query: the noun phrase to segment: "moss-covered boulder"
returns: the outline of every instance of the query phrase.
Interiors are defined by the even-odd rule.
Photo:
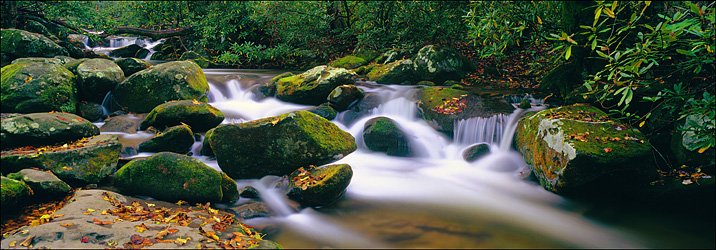
[[[74,114],[64,113],[32,113],[18,116],[2,120],[1,132],[6,134],[8,141],[2,141],[2,148],[25,146],[29,146],[48,145],[56,143],[66,142],[100,134],[99,128],[87,120]]]
[[[276,93],[276,85],[278,81],[279,80],[283,78],[288,77],[294,76],[294,74],[290,72],[285,72],[283,73],[278,75],[274,77],[268,82],[259,86],[256,90],[265,96],[268,97],[274,96]]]
[[[202,142],[202,147],[200,151],[200,154],[206,156],[214,156],[214,155],[213,151],[209,142],[210,140],[210,136],[212,136],[214,129],[210,129],[205,133],[204,138]]]
[[[695,167],[706,166],[711,166],[712,170],[716,159],[714,145],[713,145],[699,154],[700,148],[696,142],[699,139],[691,129],[695,129],[693,125],[704,126],[713,131],[714,129],[714,121],[705,115],[697,114],[693,114],[686,117],[683,122],[677,123],[671,139],[670,147],[676,158],[677,164]]]
[[[32,189],[24,182],[12,179],[2,176],[0,179],[0,190],[1,194],[0,199],[0,204],[2,205],[2,209],[3,213],[6,211],[12,211],[18,209],[18,205],[22,205],[26,203],[29,197],[33,195]]]
[[[410,85],[416,82],[415,73],[415,66],[412,60],[407,59],[400,60],[372,68],[370,72],[367,74],[369,81],[374,81],[379,84],[389,84]]]
[[[179,125],[167,128],[159,135],[139,144],[138,148],[138,152],[172,152],[182,154],[188,153],[191,149],[194,142],[194,138],[192,130],[186,125]]]
[[[419,50],[413,59],[415,67],[415,75],[421,80],[426,80],[435,82],[437,84],[441,84],[447,80],[461,80],[469,71],[474,70],[474,65],[467,59],[461,55],[455,50],[449,47],[443,46],[439,46],[427,45]]]
[[[77,105],[77,110],[76,114],[92,122],[100,121],[104,116],[104,109],[101,104],[92,102],[81,101]]]
[[[230,176],[235,179],[241,179],[260,178],[266,175],[286,175],[303,166],[326,164],[335,161],[356,150],[357,146],[352,135],[340,129],[333,123],[315,114],[305,111],[297,111],[281,115],[237,124],[222,124],[215,128],[212,135],[208,139],[220,167]]]
[[[112,61],[99,58],[86,60],[79,64],[74,72],[77,78],[77,85],[78,94],[80,99],[98,103],[102,102],[108,92],[115,88],[120,83],[125,80],[124,73],[118,65]]]
[[[112,92],[113,97],[116,102],[123,107],[127,107],[129,111],[139,113],[148,113],[155,107],[165,102],[176,100],[195,100],[207,102],[209,87],[205,76],[201,68],[195,63],[188,61],[177,61],[160,64],[138,72],[132,75],[123,82],[118,85]]]
[[[0,52],[4,53],[14,58],[29,57],[45,57],[50,58],[59,55],[69,56],[67,49],[60,46],[42,34],[34,33],[22,30],[12,29],[2,29],[0,32]]]
[[[19,63],[6,66],[1,69],[0,98],[0,109],[4,112],[15,112],[24,113],[58,111],[74,113],[76,108],[75,105],[76,100],[75,93],[75,75],[63,67],[54,63],[38,62],[31,63]]]
[[[49,170],[59,178],[64,181],[70,183],[84,184],[91,183],[99,183],[115,171],[118,162],[121,146],[116,135],[99,135],[60,145],[48,146],[38,150],[31,150],[27,151],[23,149],[4,151],[2,157],[2,173],[15,172],[27,168],[36,168],[44,170]]]
[[[350,69],[354,69],[369,63],[366,59],[359,57],[351,55],[350,55],[335,60],[330,63],[329,66]]]
[[[365,96],[364,92],[360,89],[353,85],[342,85],[337,87],[328,95],[327,100],[331,107],[340,112],[346,110],[353,104],[361,99]]]
[[[225,116],[220,110],[206,103],[193,100],[180,100],[178,101],[171,101],[160,105],[154,108],[145,118],[140,125],[140,129],[144,130],[150,126],[156,127],[160,129],[171,126],[179,125],[182,123],[189,125],[194,132],[204,132],[219,125],[224,120]]]
[[[11,64],[22,63],[29,64],[27,63],[39,62],[52,63],[60,65],[63,65],[62,61],[56,57],[51,58],[37,57],[28,57],[26,58],[19,58],[12,61]]]
[[[380,64],[387,64],[400,60],[405,59],[405,57],[409,57],[410,53],[408,51],[401,49],[395,49],[395,48],[387,51],[380,55],[376,58],[374,59],[375,63]]]
[[[36,195],[45,195],[45,196],[65,194],[72,190],[71,186],[66,183],[50,172],[43,171],[32,169],[23,169],[18,172],[8,175],[8,178],[22,181],[28,185],[33,190]]]
[[[316,114],[328,120],[332,120],[336,117],[337,113],[338,112],[327,103],[324,103],[320,105],[312,108],[307,109],[306,111]]]
[[[490,146],[485,143],[478,143],[480,144],[473,145],[469,147],[464,151],[462,155],[464,160],[468,162],[474,162],[490,153],[490,148],[488,147]]]
[[[223,173],[212,168],[195,158],[179,154],[167,152],[161,152],[146,158],[132,160],[117,171],[114,177],[114,184],[123,194],[140,195],[150,196],[160,200],[172,202],[182,200],[189,202],[219,202],[232,203],[239,199],[238,189],[235,182]]]
[[[332,90],[341,85],[348,84],[353,84],[357,81],[357,76],[354,72],[341,68],[336,68],[325,66],[318,66],[298,75],[281,78],[276,82],[276,97],[281,100],[295,103],[313,105],[318,105],[324,102]]]
[[[437,130],[443,132],[449,136],[453,136],[455,121],[477,117],[488,118],[498,114],[510,114],[515,108],[503,98],[495,97],[484,97],[478,96],[466,91],[449,88],[439,87],[426,87],[418,90],[415,97],[422,117],[433,127]]]
[[[316,168],[310,167],[306,170],[301,167],[289,175],[289,183],[287,195],[290,199],[299,202],[302,206],[307,207],[324,206],[329,205],[338,200],[345,191],[351,180],[353,172],[349,164],[337,164],[333,165],[329,165]]]
[[[543,187],[552,192],[563,194],[584,191],[588,188],[604,188],[602,187],[588,187],[589,182],[613,173],[630,176],[629,182],[643,182],[655,177],[656,171],[650,163],[652,158],[651,147],[642,133],[634,128],[630,128],[608,119],[607,115],[599,109],[586,105],[575,105],[549,109],[527,115],[519,121],[514,139],[516,148],[520,151]]]
[[[135,73],[148,68],[152,66],[151,64],[141,59],[135,58],[130,58],[132,57],[128,58],[122,58],[115,61],[116,64],[121,68],[123,72],[125,77],[128,77]]]
[[[392,119],[385,117],[377,117],[369,120],[365,123],[362,136],[366,145],[370,150],[378,152],[385,152],[389,155],[394,156],[409,156],[411,153],[410,145],[406,135],[395,123]]]
[[[136,44],[130,44],[130,45],[115,49],[109,52],[108,55],[112,57],[125,57],[123,58],[130,57],[134,57],[137,53],[139,51],[144,48]]]

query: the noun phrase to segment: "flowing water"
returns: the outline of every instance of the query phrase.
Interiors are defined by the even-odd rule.
[[[704,247],[713,245],[713,238],[696,237],[682,231],[685,224],[679,221],[661,222],[666,216],[616,207],[598,206],[573,202],[545,190],[527,176],[526,164],[519,153],[510,148],[517,120],[526,112],[543,109],[541,101],[530,99],[534,107],[528,110],[517,109],[511,114],[455,121],[454,140],[435,130],[419,117],[417,105],[410,100],[417,86],[378,85],[373,82],[362,82],[357,86],[367,93],[374,93],[380,97],[380,105],[358,120],[346,123],[342,111],[333,122],[340,128],[353,134],[359,149],[334,163],[347,163],[353,168],[353,177],[344,195],[335,203],[327,207],[296,209],[289,205],[278,176],[267,176],[259,180],[237,180],[238,187],[251,186],[258,190],[262,200],[273,210],[273,217],[249,219],[245,222],[268,234],[266,238],[277,242],[288,248],[574,248]],[[284,71],[270,70],[250,70],[204,69],[210,88],[209,103],[227,115],[223,123],[238,123],[313,107],[283,102],[273,97],[259,99],[251,91]],[[394,157],[368,150],[361,137],[365,121],[378,116],[390,117],[408,135],[415,157]],[[462,160],[462,152],[470,146],[481,142],[490,144],[491,154],[471,163]],[[134,134],[116,133],[123,144],[134,145],[151,137],[147,132]],[[199,154],[200,142],[196,142],[192,150],[193,156],[220,171],[216,160]],[[513,104],[531,96],[509,98]],[[234,207],[249,200],[243,197]],[[152,155],[146,152],[132,157]],[[706,235],[714,229],[705,227]]]
[[[76,37],[85,44],[85,48],[90,49],[97,54],[107,54],[111,51],[115,49],[131,45],[132,44],[136,44],[150,51],[145,58],[139,58],[149,62],[151,56],[156,52],[152,49],[157,45],[163,43],[166,39],[160,39],[155,41],[150,38],[127,37],[121,36],[111,36],[107,38],[109,41],[109,47],[95,46],[97,47],[90,47],[88,44],[88,37],[81,35]]]

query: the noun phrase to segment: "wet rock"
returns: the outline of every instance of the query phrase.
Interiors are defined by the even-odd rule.
[[[133,156],[138,154],[138,152],[136,148],[131,146],[125,146],[120,153],[120,157],[124,157]]]
[[[214,156],[214,154],[210,144],[210,136],[212,136],[214,129],[209,129],[205,134],[204,139],[202,142],[202,147],[200,151],[201,156],[202,155],[209,156]]]
[[[368,115],[372,114],[372,110],[376,108],[380,105],[382,100],[377,94],[373,93],[368,93],[360,100],[354,105],[353,105],[347,110],[342,113],[341,120],[344,124],[348,125],[352,125],[356,121]]]
[[[328,95],[327,100],[330,105],[338,112],[345,111],[349,107],[355,102],[361,99],[365,96],[364,92],[360,89],[353,85],[342,85],[337,87]]]
[[[7,135],[11,143],[3,142],[2,147],[4,148],[26,146],[50,145],[56,143],[67,142],[85,137],[97,135],[100,133],[99,128],[87,120],[74,114],[64,113],[32,113],[2,120],[1,132]]]
[[[353,84],[357,81],[357,76],[354,72],[341,68],[336,68],[325,66],[318,66],[298,75],[281,78],[276,82],[276,97],[281,100],[301,104],[314,105],[318,105],[324,102],[332,90],[341,85],[349,84]]]
[[[415,99],[422,117],[430,125],[437,130],[443,132],[449,136],[453,136],[454,127],[455,121],[477,117],[488,118],[497,114],[511,114],[515,108],[503,98],[491,97],[481,97],[466,91],[449,88],[439,87],[426,87],[418,90]]]
[[[27,168],[36,168],[50,171],[62,180],[71,184],[76,184],[99,183],[115,171],[119,157],[121,146],[116,135],[98,135],[71,143],[49,147],[43,152],[34,150],[29,152],[17,150],[9,151],[5,151],[1,159],[3,173],[14,172]]]
[[[657,174],[651,163],[651,147],[642,133],[634,128],[628,128],[621,124],[610,120],[604,112],[588,105],[575,105],[555,108],[526,115],[519,121],[514,140],[516,148],[520,151],[528,164],[532,166],[532,171],[545,189],[560,194],[584,192],[589,188],[604,189],[604,186],[589,187],[589,182],[604,177],[618,177],[630,183],[649,182]],[[614,181],[602,182],[614,186],[618,185],[619,178]]]
[[[100,121],[104,116],[104,109],[101,104],[92,102],[81,101],[77,105],[77,115],[86,119],[92,122]]]
[[[104,59],[97,58],[87,60],[78,65],[74,72],[77,78],[77,86],[79,98],[94,102],[101,103],[108,92],[116,87],[120,83],[125,80],[124,74],[121,68],[117,64],[112,61]]]
[[[468,162],[472,162],[476,161],[486,155],[490,153],[490,149],[488,145],[484,143],[481,143],[471,146],[463,152],[463,159]]]
[[[37,195],[55,196],[68,193],[72,188],[66,183],[53,174],[49,172],[42,171],[31,169],[22,169],[21,171],[8,175],[8,178],[20,180],[27,184],[34,192]]]
[[[260,197],[258,190],[251,186],[246,186],[239,190],[240,197],[256,199]]]
[[[194,142],[194,138],[192,130],[186,125],[179,125],[167,128],[159,135],[139,144],[138,148],[138,152],[172,152],[180,154],[185,154],[189,152]]]
[[[215,231],[212,227],[215,223],[200,225],[201,218],[212,218],[210,214],[200,207],[179,206],[168,202],[144,200],[122,195],[114,192],[96,189],[78,191],[73,199],[53,214],[55,219],[47,223],[32,227],[24,227],[16,233],[10,234],[0,244],[3,249],[9,249],[12,242],[18,244],[32,235],[32,247],[49,249],[62,248],[76,249],[121,247],[126,248],[139,247],[141,241],[144,248],[169,249],[194,249],[202,239],[207,239],[200,231],[199,227],[204,231]],[[125,216],[122,221],[118,215],[99,213],[103,211],[133,209],[134,212],[139,206],[146,211],[152,211],[158,209],[164,210],[173,215],[186,216],[187,225],[181,225],[175,222],[158,222],[144,218],[134,221]],[[235,220],[223,230],[216,234],[221,242],[228,242],[230,237],[235,233],[248,234],[255,234],[254,230]],[[261,240],[240,235],[241,242],[254,243],[245,246],[257,245],[251,248],[263,249],[268,248],[276,249],[280,248],[276,243],[266,240]],[[168,228],[173,231],[160,238],[168,242],[160,242],[155,236]],[[221,248],[216,241],[201,243],[209,248]],[[186,244],[180,245],[174,241],[178,238],[188,239]],[[215,216],[221,218],[230,214],[219,210]],[[95,224],[94,220],[112,222],[104,225]],[[140,233],[137,229],[143,226],[149,230]],[[95,212],[88,212],[88,208],[95,210]],[[180,211],[189,211],[181,214]]]
[[[123,114],[108,114],[109,117],[105,119],[105,123],[100,129],[101,132],[119,132],[133,134],[137,133],[140,124],[143,119],[142,115],[139,116]]]
[[[7,54],[15,58],[28,57],[53,57],[58,55],[69,56],[68,51],[45,36],[43,35],[22,30],[12,29],[2,29],[0,32],[0,42],[1,40],[0,52]]]
[[[363,138],[366,145],[370,150],[378,152],[385,152],[389,155],[394,156],[407,156],[411,155],[411,150],[408,139],[405,134],[395,123],[392,119],[385,117],[377,117],[369,120],[365,123],[363,133]]]
[[[258,87],[257,90],[265,96],[268,97],[274,96],[276,93],[276,85],[278,81],[279,80],[283,78],[288,77],[294,76],[294,74],[290,72],[285,72],[283,73],[278,75],[272,78],[269,82]]]
[[[349,184],[353,173],[351,167],[347,164],[337,164],[333,165],[329,165],[316,168],[309,168],[305,171],[302,167],[289,175],[289,183],[287,195],[290,199],[299,202],[302,206],[307,207],[324,206],[334,203],[344,193],[346,188]]]
[[[183,123],[191,127],[194,132],[204,132],[219,125],[224,120],[225,116],[220,110],[206,103],[193,100],[181,100],[179,101],[171,101],[160,105],[154,108],[145,118],[140,125],[140,129],[143,130],[150,126],[161,128],[178,125]]]
[[[135,58],[123,58],[115,61],[116,64],[121,68],[123,72],[125,77],[128,77],[135,73],[148,68],[152,66],[151,64],[141,59]]]
[[[328,103],[325,103],[318,106],[311,108],[307,109],[306,111],[316,114],[328,120],[333,120],[336,116],[337,113],[335,109],[331,107]]]
[[[419,50],[419,52],[414,56],[413,60],[415,67],[415,73],[418,79],[432,81],[438,84],[442,84],[448,80],[459,80],[463,78],[467,72],[474,69],[474,65],[467,59],[461,55],[455,50],[449,47],[443,46],[439,46],[427,45]]]
[[[135,57],[135,56],[139,51],[143,49],[142,47],[136,44],[130,44],[130,45],[115,49],[109,52],[109,56],[114,57]]]
[[[519,104],[518,107],[518,108],[523,109],[527,109],[531,108],[531,104],[529,100],[527,99],[522,100]]]
[[[19,206],[24,204],[29,200],[27,199],[33,195],[33,191],[25,182],[12,179],[2,176],[1,178],[0,188],[1,194],[0,199],[0,203],[2,206],[2,212],[17,210]]]
[[[58,111],[74,113],[76,100],[75,91],[75,75],[58,64],[42,62],[23,62],[2,67],[0,89],[0,109],[4,112],[15,112],[24,113]]]
[[[144,195],[161,200],[173,202],[180,200],[191,202],[217,202],[232,203],[239,199],[239,195],[236,183],[225,174],[210,167],[197,159],[184,155],[167,152],[161,152],[147,158],[132,160],[117,171],[114,177],[114,184],[122,193]]]
[[[205,76],[200,67],[195,63],[188,61],[174,61],[160,64],[138,72],[132,75],[119,85],[112,91],[112,95],[115,101],[120,105],[128,108],[128,111],[139,113],[148,113],[155,107],[165,102],[176,100],[197,100],[203,102],[207,102],[207,96],[209,91],[209,87]]]
[[[222,124],[215,128],[212,135],[207,137],[220,167],[230,176],[235,179],[259,178],[268,175],[286,175],[303,166],[326,164],[335,161],[356,150],[357,146],[353,137],[329,121],[315,114],[305,111],[297,111],[281,115],[237,124]]]
[[[415,66],[412,60],[408,59],[403,59],[376,67],[371,70],[367,75],[370,81],[374,81],[379,84],[390,84],[409,85],[417,82],[415,76]]]
[[[273,215],[273,214],[269,206],[262,202],[254,201],[249,201],[239,206],[230,208],[229,210],[238,217],[243,218],[244,220],[253,218],[264,217],[269,217]]]

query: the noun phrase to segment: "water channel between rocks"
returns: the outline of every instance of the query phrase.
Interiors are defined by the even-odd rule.
[[[679,246],[683,242],[674,242],[665,238],[686,237],[683,241],[693,240],[696,247],[704,243],[656,221],[639,227],[611,225],[588,218],[584,212],[594,208],[567,200],[546,190],[523,177],[526,165],[520,154],[510,147],[516,121],[526,110],[516,109],[514,114],[457,121],[453,140],[432,128],[418,116],[417,106],[410,99],[417,86],[379,85],[372,82],[360,82],[356,85],[367,93],[374,93],[381,98],[380,105],[367,115],[348,123],[343,111],[332,122],[355,137],[359,149],[335,163],[347,163],[353,168],[353,177],[347,191],[338,202],[323,208],[308,208],[296,211],[289,206],[285,196],[272,186],[279,177],[267,176],[260,180],[237,180],[238,189],[248,185],[255,187],[276,215],[271,217],[250,219],[244,222],[268,233],[266,238],[277,242],[287,248],[386,248],[631,248]],[[284,71],[272,70],[256,70],[204,69],[210,88],[209,103],[227,115],[223,123],[243,122],[313,107],[283,102],[271,97],[259,100],[251,91]],[[368,119],[383,115],[394,120],[409,136],[411,145],[418,153],[412,157],[396,157],[369,151],[362,140],[363,125]],[[489,142],[492,152],[472,164],[462,159],[462,151],[477,142]],[[135,145],[150,138],[152,134],[140,132],[134,134],[116,133],[124,145]],[[219,171],[217,161],[198,153],[201,142],[197,142],[192,150],[193,156]],[[645,221],[656,215],[639,215],[632,212],[619,217]],[[242,197],[235,206],[251,200]],[[148,152],[133,157],[150,156]]]

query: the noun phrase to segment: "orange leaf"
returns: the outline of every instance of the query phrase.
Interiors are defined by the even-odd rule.
[[[70,226],[74,225],[74,223],[60,223],[61,226]]]
[[[604,151],[607,152],[607,153],[612,151],[612,149],[610,148],[604,148]]]
[[[32,236],[28,236],[24,241],[20,243],[20,246],[30,247],[32,243],[32,241],[35,236],[34,235],[30,235]]]
[[[99,225],[104,225],[111,224],[114,222],[112,221],[101,221],[95,218],[93,221],[93,223]]]

